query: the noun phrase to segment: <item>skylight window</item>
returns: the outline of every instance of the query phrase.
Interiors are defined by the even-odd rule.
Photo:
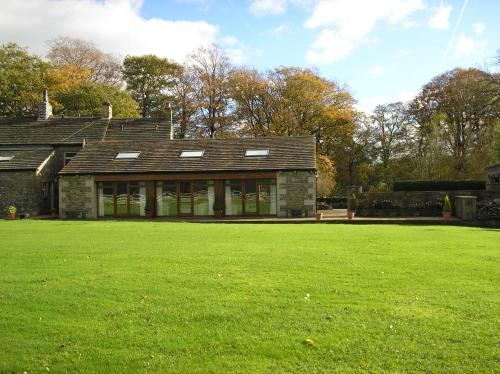
[[[10,162],[14,157],[15,156],[0,156],[0,162]]]
[[[260,156],[268,156],[269,154],[269,149],[247,149],[245,152],[245,157]]]
[[[140,153],[141,152],[120,152],[116,155],[115,159],[136,159],[139,157]]]
[[[204,153],[204,150],[184,150],[186,151],[182,151],[180,155],[181,158],[199,158],[203,157]]]

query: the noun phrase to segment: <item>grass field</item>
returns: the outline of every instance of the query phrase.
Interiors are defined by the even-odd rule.
[[[0,221],[0,372],[122,372],[137,371],[178,372],[252,372],[426,372],[475,373],[500,371],[500,231],[476,228],[431,226],[307,224],[299,225],[274,224],[270,225],[208,224],[152,222]],[[304,344],[310,338],[315,344]]]

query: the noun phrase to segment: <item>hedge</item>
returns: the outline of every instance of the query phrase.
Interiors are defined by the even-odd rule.
[[[484,180],[407,180],[405,181],[396,181],[393,185],[393,191],[445,191],[468,190],[485,190],[486,184]]]

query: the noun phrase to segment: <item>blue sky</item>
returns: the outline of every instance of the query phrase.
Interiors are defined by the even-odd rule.
[[[152,53],[182,61],[189,52],[198,46],[215,42],[225,47],[236,64],[252,66],[264,70],[283,65],[316,68],[323,76],[347,85],[359,103],[359,107],[369,111],[377,104],[390,101],[410,99],[422,85],[439,73],[452,68],[473,66],[492,69],[491,62],[496,50],[500,48],[500,0],[375,0],[85,0],[3,0],[4,7],[0,13],[0,42],[14,41],[43,56],[46,52],[46,40],[61,35],[90,39],[102,49],[118,55]],[[19,14],[23,14],[28,23],[19,22]]]

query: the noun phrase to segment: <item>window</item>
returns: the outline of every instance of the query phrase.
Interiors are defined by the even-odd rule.
[[[120,152],[116,155],[115,159],[137,159],[139,156],[141,152],[132,151],[130,152]]]
[[[77,154],[77,152],[65,152],[64,155],[64,165],[67,165]]]
[[[42,196],[44,199],[48,198],[49,187],[49,183],[47,182],[42,182],[41,190],[42,192]]]
[[[199,158],[203,157],[204,153],[204,150],[185,150],[187,151],[182,151],[180,155],[181,158]]]
[[[10,162],[14,157],[15,156],[0,156],[0,162]]]
[[[269,154],[269,149],[247,149],[245,152],[245,157],[260,156],[268,156]]]

